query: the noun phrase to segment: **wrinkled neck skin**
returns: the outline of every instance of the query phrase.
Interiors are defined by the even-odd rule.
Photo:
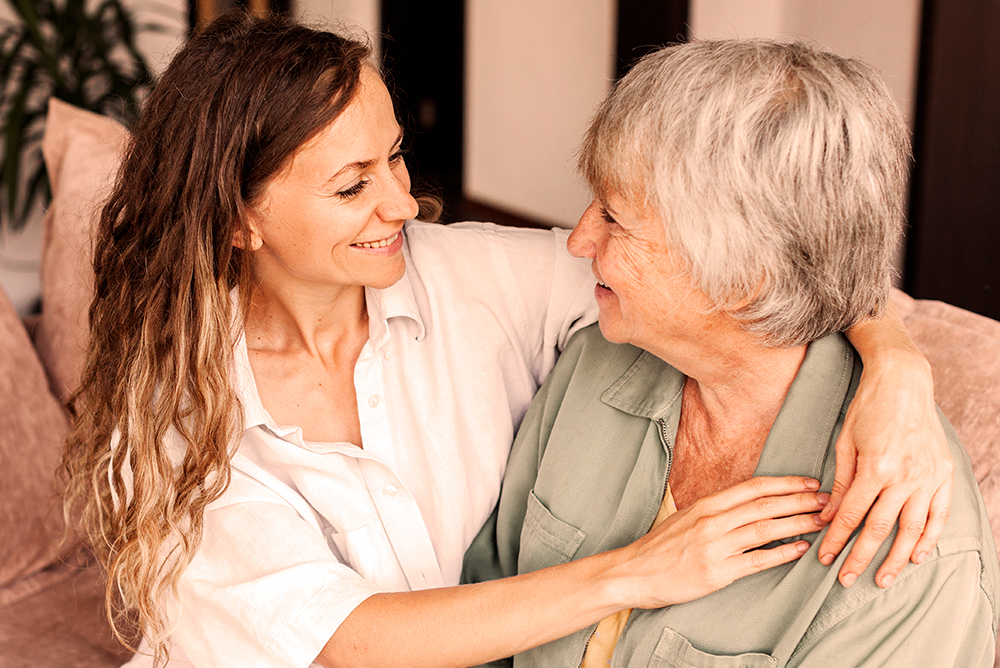
[[[659,356],[686,375],[680,422],[675,444],[670,483],[678,508],[683,508],[703,496],[731,486],[751,477],[769,433],[791,385],[805,357],[807,346],[788,348],[771,348],[763,346],[743,330],[735,319],[717,314],[702,326],[693,326],[690,336],[661,349]]]

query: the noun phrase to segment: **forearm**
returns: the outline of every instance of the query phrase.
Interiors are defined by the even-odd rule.
[[[747,553],[774,540],[818,530],[816,514],[826,502],[825,495],[815,494],[819,481],[792,476],[783,478],[757,478],[704,498],[671,516],[637,541],[617,549],[505,579],[455,587],[371,596],[358,606],[339,627],[316,660],[328,668],[370,666],[446,667],[475,665],[509,656],[572,633],[626,608],[656,608],[693,600],[726,586],[737,578],[796,559],[809,547],[805,540]]]
[[[902,361],[907,367],[926,377],[929,384],[931,375],[929,365],[912,340],[896,308],[890,300],[885,314],[881,318],[866,320],[855,325],[846,332],[847,337],[861,357],[866,368],[879,366],[884,362]]]
[[[397,666],[442,668],[474,665],[509,656],[572,633],[630,605],[622,600],[621,589],[613,573],[622,561],[620,550],[497,581],[412,592],[377,594],[367,599],[343,622],[317,659],[324,667]]]

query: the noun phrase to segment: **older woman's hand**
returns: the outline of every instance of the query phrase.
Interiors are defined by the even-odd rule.
[[[933,383],[929,365],[910,340],[895,309],[891,307],[885,319],[860,325],[849,332],[849,337],[866,362],[861,381],[836,444],[836,475],[829,505],[823,511],[822,518],[833,521],[819,549],[820,562],[830,565],[863,520],[865,525],[838,575],[843,586],[850,586],[865,569],[898,520],[899,528],[892,548],[875,576],[878,586],[889,587],[909,560],[918,563],[934,548],[946,522],[950,506],[954,466],[933,398]]]

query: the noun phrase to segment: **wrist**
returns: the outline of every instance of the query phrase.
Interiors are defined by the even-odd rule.
[[[644,587],[640,581],[640,556],[636,542],[632,544],[594,556],[602,562],[597,564],[595,572],[594,591],[599,592],[599,598],[602,602],[606,612],[602,617],[627,609],[649,607],[643,594],[649,587]]]

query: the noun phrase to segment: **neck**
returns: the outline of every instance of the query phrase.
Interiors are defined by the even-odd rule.
[[[247,346],[254,349],[265,349],[277,352],[303,352],[324,357],[332,350],[352,348],[350,343],[367,340],[368,320],[364,288],[360,286],[344,286],[317,288],[310,290],[292,289],[285,285],[269,285],[262,280],[255,285],[246,319]]]
[[[803,346],[787,349],[766,348],[761,346],[748,346],[728,350],[728,356],[722,350],[698,360],[689,373],[684,395],[684,410],[700,413],[706,420],[710,432],[721,435],[723,431],[753,428],[770,428],[804,359],[807,347]]]
[[[681,371],[687,377],[690,388],[685,391],[685,410],[694,406],[721,421],[736,418],[740,421],[756,416],[776,415],[805,356],[807,346],[777,348],[764,346],[742,328],[740,321],[724,314],[718,313],[693,322],[685,334],[665,340],[662,346],[644,346],[651,352]]]
[[[785,349],[767,348],[755,343],[750,337],[741,336],[723,347],[720,340],[712,337],[702,343],[698,354],[680,368],[688,376],[684,387],[681,416],[675,443],[670,482],[678,508],[683,508],[705,495],[727,488],[752,476],[772,426],[805,356],[807,346]]]

